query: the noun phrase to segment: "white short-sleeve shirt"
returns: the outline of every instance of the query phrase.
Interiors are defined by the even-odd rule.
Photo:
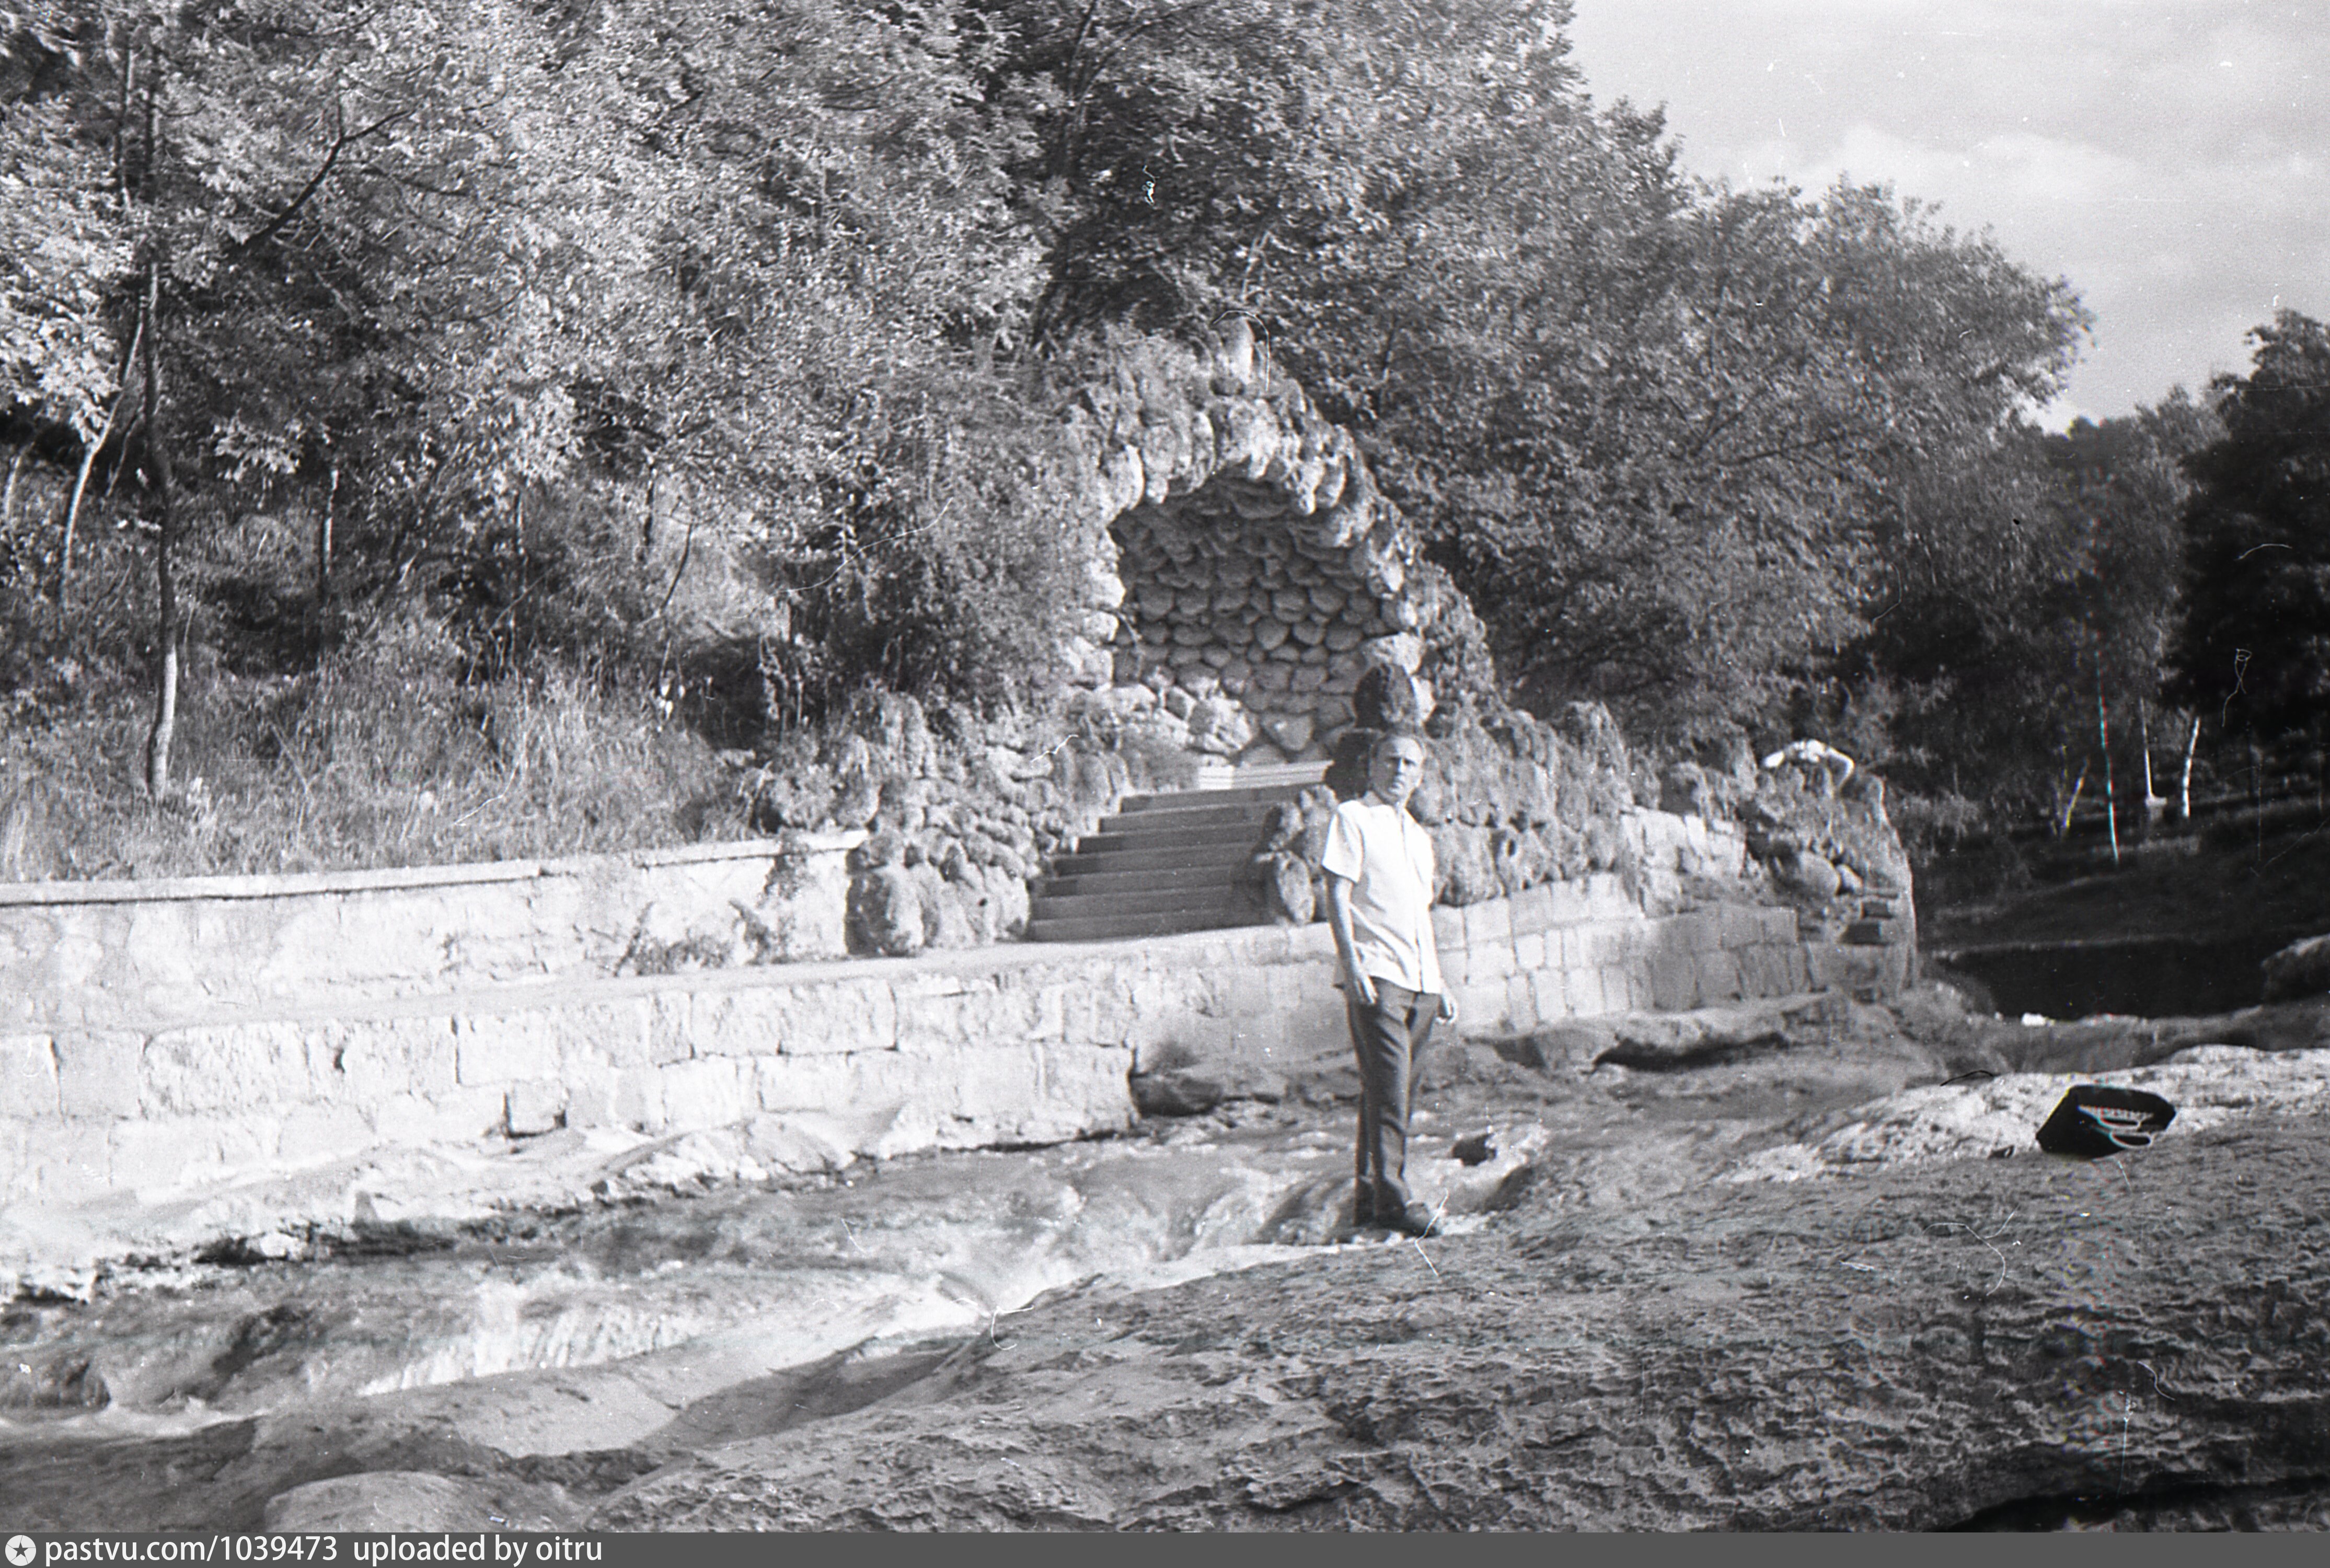
[[[1349,902],[1356,960],[1361,973],[1420,993],[1441,996],[1443,983],[1429,913],[1437,882],[1434,849],[1429,834],[1404,808],[1381,803],[1370,796],[1337,804],[1321,864],[1326,874],[1350,880]]]

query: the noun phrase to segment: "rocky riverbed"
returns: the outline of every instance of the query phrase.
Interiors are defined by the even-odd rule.
[[[1615,1020],[1447,1052],[1432,1072],[1419,1171],[1453,1233],[1396,1242],[1342,1224],[1348,1112],[1331,1092],[1144,1125],[1136,1136],[1042,1150],[915,1157],[810,1180],[772,1180],[716,1135],[624,1149],[546,1143],[367,1174],[368,1218],[322,1203],[327,1176],[152,1221],[135,1249],[26,1270],[2,1334],[0,1488],[30,1527],[1311,1527],[2330,1526],[2330,1287],[2325,1283],[2330,1006],[2303,1003],[2218,1018],[2030,1026],[1966,1015],[1932,991],[1888,1010],[1822,997],[1690,1015]],[[2040,1155],[2028,1135],[2062,1086],[2081,1077],[2151,1084],[2183,1108],[2153,1149],[2091,1165]]]

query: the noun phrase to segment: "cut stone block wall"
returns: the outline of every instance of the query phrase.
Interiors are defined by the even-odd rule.
[[[851,832],[566,860],[314,874],[0,886],[0,1029],[52,1026],[101,1030],[207,1015],[223,1009],[327,995],[339,997],[391,996],[527,978],[588,978],[844,956],[848,852],[865,835]]]
[[[128,1193],[150,1197],[252,1172],[324,1165],[373,1148],[609,1126],[658,1135],[744,1124],[783,1147],[883,1156],[925,1148],[1055,1141],[1122,1128],[1132,1119],[1131,1073],[1197,1065],[1244,1092],[1274,1093],[1347,1074],[1349,1050],[1330,934],[1319,926],[1249,928],[1129,942],[976,949],[884,959],[485,987],[460,992],[224,1009],[114,1026],[63,1020],[0,1031],[0,1204],[71,1204]],[[1489,1034],[1618,1008],[1681,1007],[1804,990],[1814,978],[1792,912],[1740,904],[1647,918],[1618,876],[1602,874],[1435,914],[1445,968],[1465,1011],[1465,1032]]]

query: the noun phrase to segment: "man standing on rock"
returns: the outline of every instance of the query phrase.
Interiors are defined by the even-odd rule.
[[[1355,1222],[1427,1235],[1435,1223],[1430,1211],[1412,1203],[1405,1180],[1405,1157],[1418,1068],[1435,1019],[1456,1020],[1456,1008],[1443,984],[1429,913],[1437,881],[1430,835],[1406,809],[1425,762],[1423,743],[1412,733],[1397,731],[1383,735],[1369,752],[1368,793],[1336,806],[1321,864],[1361,1085],[1356,1161]]]

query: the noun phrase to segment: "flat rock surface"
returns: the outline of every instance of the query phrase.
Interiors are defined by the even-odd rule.
[[[1827,1184],[1710,1185],[1602,1216],[1536,1213],[1454,1241],[1386,1245],[1136,1296],[1075,1292],[1047,1301],[911,1388],[812,1428],[701,1451],[632,1483],[596,1510],[593,1525],[611,1529],[1166,1527],[1174,1528],[1934,1528],[2021,1510],[2117,1513],[2174,1490],[2271,1496],[2330,1470],[2329,1318],[2324,1286],[2330,1184],[2323,1118],[2245,1119],[2098,1166],[2041,1157],[1947,1162]]]
[[[278,1533],[429,1533],[500,1530],[552,1531],[572,1530],[574,1522],[570,1513],[544,1509],[531,1497],[513,1500],[507,1490],[423,1472],[379,1471],[309,1483],[271,1499],[265,1509],[263,1528]]]
[[[1454,1233],[1417,1242],[1345,1225],[1350,1108],[1337,1101],[1234,1102],[1120,1139],[1019,1153],[916,1157],[780,1189],[743,1178],[726,1144],[541,1151],[506,1207],[471,1160],[373,1186],[426,1248],[405,1258],[285,1254],[266,1237],[326,1242],[244,1194],[231,1261],[122,1269],[71,1297],[19,1295],[5,1338],[33,1407],[0,1385],[0,1492],[25,1528],[256,1528],[275,1510],[474,1508],[622,1529],[787,1527],[1773,1527],[2041,1525],[2316,1526],[2330,1520],[2330,1309],[2324,1282],[2325,1008],[2034,1027],[1967,1015],[1936,989],[1888,1010],[1831,1000],[1615,1032],[1674,1048],[1527,1067],[1482,1044],[1435,1055],[1414,1173]],[[2030,1139],[2060,1082],[2173,1083],[2177,1130],[2148,1150],[2091,1165],[2040,1155]]]

